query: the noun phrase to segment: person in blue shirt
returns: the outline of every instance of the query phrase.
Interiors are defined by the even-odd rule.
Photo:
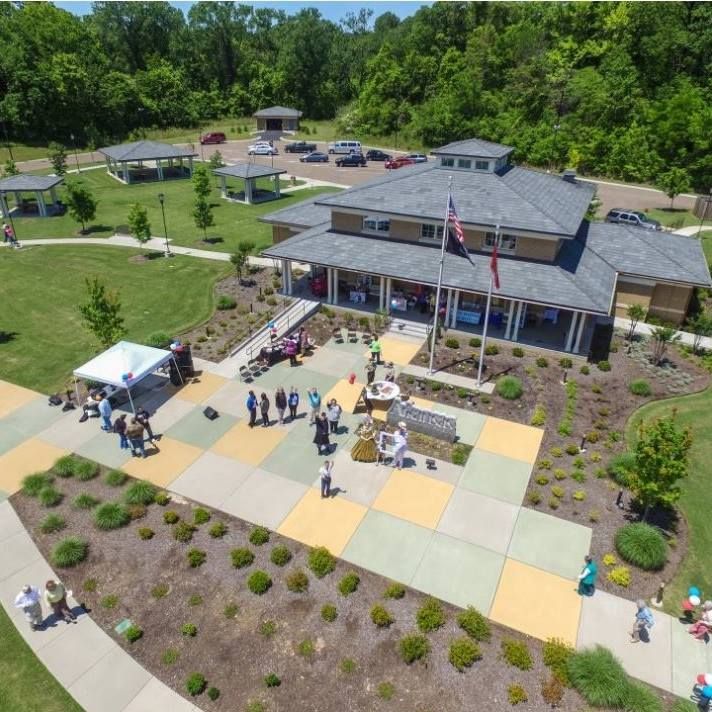
[[[310,414],[310,425],[315,423],[321,411],[321,397],[316,388],[314,387],[309,389],[308,394],[309,404],[311,409]]]
[[[586,555],[584,566],[578,577],[578,594],[581,595],[592,596],[595,590],[595,583],[597,575],[597,566],[590,555]]]
[[[250,389],[246,403],[246,407],[250,415],[249,427],[251,428],[255,426],[256,420],[258,401],[256,396],[254,392]]]
[[[647,642],[649,642],[649,632],[654,624],[654,618],[652,613],[646,605],[644,600],[640,599],[636,601],[637,610],[633,628],[630,634],[632,643],[640,642],[641,637]]]
[[[101,396],[98,406],[98,409],[103,421],[101,429],[107,432],[112,432],[113,429],[111,420],[112,408],[108,398]]]
[[[298,392],[296,388],[292,387],[288,396],[287,401],[291,420],[295,420],[297,416],[297,408],[299,404],[299,396]]]

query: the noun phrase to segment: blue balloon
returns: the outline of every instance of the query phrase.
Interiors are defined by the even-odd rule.
[[[274,321],[270,321],[268,324],[268,328],[274,328],[275,324],[275,322]]]
[[[125,381],[129,380],[129,376],[127,373],[123,373],[121,377],[122,380]]]
[[[696,596],[700,597],[701,593],[699,588],[693,586],[688,589],[688,597],[691,596]]]

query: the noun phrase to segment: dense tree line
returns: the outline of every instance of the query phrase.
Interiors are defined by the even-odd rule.
[[[689,2],[659,3],[437,3],[402,21],[390,12],[374,18],[365,10],[336,24],[321,17],[317,7],[289,16],[278,10],[212,2],[195,3],[186,15],[166,3],[96,2],[90,15],[80,18],[45,3],[5,3],[0,6],[0,116],[15,139],[31,141],[67,140],[72,132],[81,141],[95,144],[125,138],[138,128],[152,126],[193,125],[223,116],[241,117],[270,104],[296,105],[311,119],[337,117],[344,132],[406,136],[432,146],[473,134],[517,146],[516,160],[541,165],[573,165],[582,171],[641,181],[654,180],[674,166],[686,169],[698,191],[711,188],[712,178],[712,4]]]

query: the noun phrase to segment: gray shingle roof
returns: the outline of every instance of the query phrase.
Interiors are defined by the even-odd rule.
[[[261,118],[298,118],[302,116],[302,112],[295,109],[281,106],[275,106],[263,109],[262,109],[254,113],[252,117]]]
[[[329,226],[331,215],[331,209],[326,206],[316,204],[317,196],[258,218],[259,221],[274,224],[280,224],[303,228],[310,228],[319,225],[326,225],[325,230]]]
[[[430,152],[435,155],[446,155],[465,156],[497,159],[505,156],[512,152],[515,148],[504,145],[479,139],[469,139],[460,141],[453,142],[433,150]]]
[[[188,157],[198,155],[188,149],[182,148],[169,144],[148,140],[142,140],[140,141],[102,148],[98,149],[98,152],[120,162]]]
[[[212,171],[215,175],[221,175],[245,179],[248,178],[255,178],[283,174],[287,172],[286,170],[271,167],[264,165],[245,162],[219,168]]]
[[[453,180],[453,197],[461,222],[479,226],[492,227],[499,224],[503,230],[516,229],[573,237],[578,229],[595,192],[595,186],[584,181],[568,182],[557,176],[519,167],[512,167],[500,173],[475,172],[447,169],[430,163],[395,170],[391,174],[319,201],[325,205],[435,220],[442,219],[446,204],[449,178]]]
[[[63,177],[59,176],[29,175],[31,174],[18,174],[20,175],[10,176],[0,180],[0,192],[25,191],[45,191],[63,182]]]

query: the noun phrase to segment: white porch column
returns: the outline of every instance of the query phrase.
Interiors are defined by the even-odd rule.
[[[332,303],[337,306],[339,302],[338,287],[338,269],[333,269],[332,271],[333,287],[332,291],[333,301]]]
[[[277,176],[274,176],[275,181],[274,184],[274,191],[277,199],[278,198],[280,197],[280,179],[279,175],[275,175]]]
[[[584,327],[586,319],[586,314],[581,311],[579,318],[579,323],[575,343],[573,349],[573,353],[578,354],[580,350],[580,346]]]
[[[285,259],[281,259],[282,281],[282,294],[287,295],[289,294],[289,289],[287,271],[287,267],[288,261]]]
[[[159,180],[163,182],[164,178],[162,163],[160,159],[157,159],[156,162],[157,171]]]
[[[227,187],[226,176],[222,175],[220,176],[221,196],[222,198],[226,198],[228,197],[227,192]]]
[[[107,173],[111,174],[113,172],[112,169],[111,161],[109,157],[106,157],[106,161],[105,159],[107,169]]]
[[[332,287],[333,283],[332,280],[332,269],[327,267],[327,303],[331,304],[333,299],[332,294]]]
[[[252,194],[252,179],[247,178],[249,179],[245,179],[245,203],[252,204],[253,197]]]
[[[122,165],[123,172],[123,176],[125,183],[129,184],[130,182],[130,173],[129,166],[128,162],[123,162]]]
[[[36,197],[38,205],[39,213],[40,217],[47,217],[47,212],[43,194],[42,191],[36,191]]]
[[[451,313],[450,326],[452,328],[456,328],[458,305],[459,307],[459,302],[460,290],[454,290],[454,297],[452,305]]]
[[[189,157],[189,176],[192,177],[193,173],[193,156]]]
[[[392,280],[389,276],[386,281],[386,286],[385,303],[384,308],[387,313],[390,313],[391,309],[391,298],[392,284]]]
[[[445,310],[445,314],[443,322],[443,325],[446,329],[448,325],[450,317],[450,311],[452,299],[452,290],[448,288],[447,292],[446,305]]]
[[[574,310],[572,313],[571,321],[567,336],[564,350],[571,353],[574,336],[576,324],[578,318],[580,313]]]
[[[509,339],[510,337],[513,320],[514,314],[515,301],[511,299],[507,322],[506,331],[505,329],[504,339]]]
[[[385,279],[382,275],[379,279],[379,309],[382,310],[384,309],[385,295]]]
[[[516,342],[518,340],[518,336],[523,308],[525,303],[524,301],[519,301],[518,303],[514,325],[514,328],[511,339]]]

